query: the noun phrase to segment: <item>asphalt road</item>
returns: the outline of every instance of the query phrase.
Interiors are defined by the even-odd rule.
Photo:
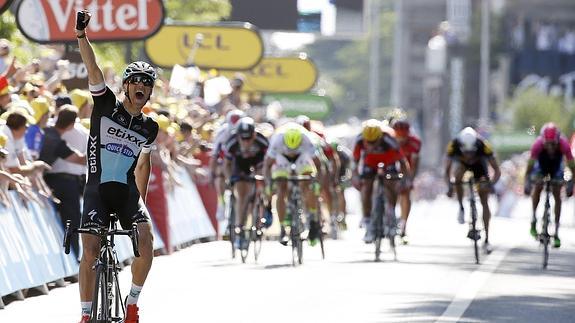
[[[357,227],[360,218],[355,214],[349,217],[350,229],[340,241],[326,241],[326,259],[322,261],[319,247],[304,246],[304,265],[295,268],[291,266],[291,249],[272,241],[264,243],[260,261],[256,264],[251,257],[246,265],[238,259],[231,260],[228,242],[216,242],[194,245],[171,255],[156,258],[147,283],[140,298],[141,323],[172,322],[279,322],[328,322],[332,323],[387,322],[575,322],[575,238],[573,202],[568,202],[564,209],[561,249],[552,249],[548,270],[541,270],[541,247],[528,235],[530,211],[528,201],[522,200],[508,218],[494,218],[492,225],[492,242],[495,249],[489,256],[482,255],[482,265],[475,265],[471,241],[465,237],[467,226],[456,223],[457,207],[454,202],[440,198],[432,202],[419,202],[415,205],[409,227],[410,245],[398,247],[398,259],[394,262],[386,247],[383,262],[373,263],[373,246],[361,242],[362,233]],[[11,301],[0,313],[0,322],[36,322],[55,323],[78,322],[80,312],[77,283],[61,288],[53,288],[48,295],[35,296],[22,301]],[[129,286],[129,267],[119,276],[126,293]],[[357,214],[357,204],[352,202],[352,211]]]

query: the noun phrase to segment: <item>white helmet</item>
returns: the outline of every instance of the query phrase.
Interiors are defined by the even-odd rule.
[[[478,138],[478,134],[477,133],[474,129],[470,127],[466,127],[458,134],[457,139],[461,145],[461,148],[462,152],[470,152],[476,150],[476,143]]]

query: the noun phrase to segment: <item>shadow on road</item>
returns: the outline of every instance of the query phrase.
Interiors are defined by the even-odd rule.
[[[575,270],[575,251],[560,249],[550,249],[549,263],[546,270],[542,269],[542,249],[534,246],[533,248],[528,248],[524,247],[511,250],[502,264],[498,268],[497,273],[504,274],[518,275],[535,276],[549,276],[572,277]]]
[[[575,298],[573,294],[559,294],[555,297],[531,296],[521,296],[509,295],[475,300],[465,313],[464,317],[468,319],[475,319],[483,321],[496,322],[520,322],[524,323],[533,322],[552,322],[557,323],[566,322],[573,322],[575,313]]]

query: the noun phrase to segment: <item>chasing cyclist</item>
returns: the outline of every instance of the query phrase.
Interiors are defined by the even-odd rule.
[[[339,176],[333,176],[333,174],[339,174],[340,165],[339,156],[327,142],[325,136],[321,130],[322,126],[319,121],[314,121],[314,128],[310,119],[310,118],[304,115],[296,116],[296,122],[306,129],[316,148],[316,153],[319,157],[322,167],[322,172],[323,176],[319,178],[321,199],[326,205],[330,219],[332,235],[336,232],[337,219],[336,206],[334,205],[335,189],[336,185],[339,180]]]
[[[215,136],[209,164],[210,174],[209,172],[210,181],[214,186],[216,190],[218,203],[217,209],[218,219],[222,219],[224,212],[224,196],[225,190],[224,171],[222,167],[224,156],[224,146],[231,137],[235,126],[239,120],[244,116],[244,112],[238,109],[235,109],[228,112],[225,117],[225,122],[219,129]]]
[[[470,127],[466,127],[448,144],[446,153],[447,157],[445,168],[445,180],[449,187],[447,195],[451,198],[454,188],[456,193],[460,208],[458,215],[458,222],[464,224],[463,190],[462,179],[466,171],[471,171],[478,186],[478,192],[483,211],[483,220],[485,231],[485,238],[483,246],[484,253],[490,253],[492,250],[489,240],[489,226],[491,215],[488,203],[488,198],[489,194],[492,190],[492,185],[498,181],[501,175],[500,168],[490,144],[484,139],[480,137],[474,129]],[[479,240],[480,238],[479,233],[470,228],[467,238]],[[492,182],[489,178],[488,163],[493,169],[494,173]],[[453,169],[454,183],[451,179],[452,167]]]
[[[419,138],[410,132],[410,123],[404,119],[396,119],[392,121],[392,127],[395,132],[395,137],[399,144],[401,151],[408,161],[410,172],[403,177],[400,189],[399,201],[401,210],[400,228],[401,232],[400,235],[405,245],[408,242],[406,234],[407,222],[411,208],[411,199],[410,195],[413,188],[413,182],[418,170],[419,162],[419,154],[421,147],[421,142]]]
[[[399,144],[394,137],[394,132],[392,128],[375,119],[366,120],[362,125],[362,132],[357,138],[353,151],[354,167],[352,171],[352,180],[354,187],[360,191],[362,203],[363,217],[362,222],[366,229],[363,240],[367,243],[373,242],[375,238],[371,219],[372,195],[374,183],[380,163],[383,163],[387,173],[397,173],[397,163],[399,163],[402,174],[408,174],[409,170],[409,166],[405,157],[400,150]],[[398,187],[396,182],[392,181],[385,181],[384,188],[385,196],[391,212],[394,212],[398,196]]]
[[[559,237],[559,227],[562,203],[561,196],[561,191],[564,175],[564,159],[573,174],[575,174],[575,163],[570,146],[567,140],[553,123],[546,123],[542,128],[539,136],[531,147],[530,156],[525,174],[525,181],[524,194],[531,195],[532,203],[532,217],[530,233],[533,237],[537,237],[536,219],[536,210],[540,200],[540,196],[543,189],[542,178],[548,175],[551,177],[551,181],[552,193],[554,198],[555,230],[553,245],[556,249],[561,246],[561,241]],[[567,183],[566,192],[568,197],[573,196],[573,179]],[[532,187],[535,181],[535,187],[533,191]]]
[[[306,129],[295,123],[289,122],[276,130],[270,141],[270,145],[264,163],[264,177],[266,180],[266,195],[271,199],[271,194],[272,180],[287,178],[291,171],[290,166],[295,163],[297,175],[311,175],[321,179],[321,165],[314,146],[310,138]],[[318,196],[319,192],[310,188],[309,182],[302,182],[301,186],[304,203],[310,217],[309,233],[308,240],[313,246],[318,241],[320,232]],[[280,180],[276,182],[277,188],[277,193],[276,208],[281,227],[280,236],[280,244],[287,245],[289,238],[286,233],[285,227],[291,225],[291,220],[286,218],[286,207],[288,194],[287,187],[287,181]]]
[[[91,125],[88,147],[88,178],[83,197],[84,201],[82,220],[82,228],[99,228],[108,226],[110,213],[116,213],[123,228],[129,228],[136,222],[139,233],[139,249],[140,257],[135,258],[132,264],[132,285],[126,303],[126,312],[125,323],[135,323],[139,322],[137,301],[152,264],[153,256],[153,237],[150,217],[144,204],[146,197],[151,165],[150,153],[158,131],[158,126],[156,122],[142,113],[141,109],[149,100],[157,77],[155,69],[146,62],[134,62],[128,65],[123,74],[122,81],[125,98],[120,102],[111,90],[106,86],[102,72],[96,61],[95,54],[87,37],[86,28],[92,15],[87,11],[79,11],[77,17],[75,29],[82,59],[88,71],[89,88],[93,96],[94,106],[90,119]],[[95,273],[92,267],[98,255],[100,244],[99,237],[82,233],[83,253],[80,265],[79,279],[82,314],[81,323],[89,323],[95,282]]]
[[[235,243],[237,249],[245,249],[245,247],[240,245],[240,233],[244,232],[244,227],[246,224],[248,213],[247,207],[248,197],[253,188],[255,181],[250,181],[249,176],[261,172],[263,161],[269,145],[267,138],[255,129],[255,123],[253,119],[249,117],[243,117],[237,123],[234,136],[232,136],[224,146],[225,157],[224,170],[226,178],[229,183],[233,188],[233,193],[235,197],[236,223],[234,223],[237,235]]]

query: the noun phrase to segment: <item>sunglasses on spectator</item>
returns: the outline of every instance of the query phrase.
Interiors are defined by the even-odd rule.
[[[133,76],[127,81],[131,84],[134,84],[141,83],[145,86],[152,86],[154,82],[150,77],[139,75],[135,75],[137,76]]]

